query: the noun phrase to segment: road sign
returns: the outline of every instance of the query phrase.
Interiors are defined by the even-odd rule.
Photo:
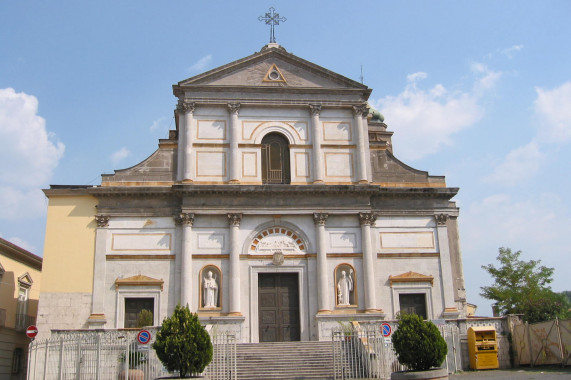
[[[151,338],[151,333],[147,330],[142,330],[138,333],[137,338],[138,342],[141,344],[146,344],[150,342]]]
[[[30,338],[32,338],[32,339],[36,337],[38,333],[38,330],[36,326],[34,325],[30,325],[32,326],[27,327],[26,331],[26,335]]]
[[[382,323],[381,326],[381,332],[384,337],[388,337],[390,336],[392,332],[392,328],[391,328],[390,324],[386,323]]]

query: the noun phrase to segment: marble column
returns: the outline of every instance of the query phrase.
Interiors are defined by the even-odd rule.
[[[229,133],[230,147],[229,162],[230,170],[229,183],[239,183],[241,178],[239,171],[241,166],[239,154],[238,143],[240,136],[240,132],[238,116],[240,107],[240,103],[233,103],[228,105],[230,113],[230,120]]]
[[[177,221],[182,227],[181,261],[181,287],[180,302],[182,306],[188,305],[189,309],[192,310],[192,286],[193,282],[192,263],[192,240],[191,238],[192,228],[194,221],[194,213],[181,213]]]
[[[91,315],[88,320],[89,329],[103,328],[106,322],[105,311],[105,288],[106,266],[106,259],[105,255],[106,251],[107,235],[107,229],[109,221],[109,216],[98,214],[95,218],[97,225],[95,240],[95,250],[92,297]]]
[[[325,224],[329,214],[321,213],[314,213],[313,215],[317,245],[317,286],[318,308],[318,313],[330,312],[331,308],[330,305],[329,290],[330,286],[328,278],[327,251],[326,253],[326,239]]]
[[[229,272],[229,309],[230,315],[241,315],[240,298],[240,255],[239,232],[239,228],[242,217],[242,214],[228,214],[228,218],[230,230],[230,249]]]
[[[458,312],[454,298],[454,283],[452,273],[452,268],[449,245],[447,223],[448,215],[444,214],[439,214],[435,216],[437,224],[437,235],[440,258],[441,284],[442,288],[442,301],[444,309],[444,314],[450,313],[454,314]]]
[[[192,181],[193,177],[193,168],[192,145],[193,141],[192,137],[193,121],[193,115],[195,108],[195,102],[180,102],[177,106],[177,111],[179,115],[179,127],[177,169],[177,181]]]
[[[371,226],[374,226],[377,217],[372,213],[359,213],[359,219],[361,227],[361,233],[363,256],[364,285],[365,301],[365,312],[377,312],[376,301],[375,274],[375,266],[376,262],[373,250],[371,236]]]
[[[367,172],[367,165],[368,161],[367,152],[367,145],[365,143],[365,134],[368,141],[368,133],[363,123],[363,118],[367,116],[368,111],[368,107],[365,105],[361,105],[359,106],[353,106],[354,116],[354,123],[357,134],[356,138],[357,140],[357,149],[358,153],[357,166],[357,178],[359,183],[368,183]]]
[[[313,148],[312,152],[313,164],[313,183],[323,183],[323,165],[321,145],[322,143],[322,130],[320,120],[319,118],[321,109],[321,105],[309,105],[311,114],[311,118],[313,141]]]

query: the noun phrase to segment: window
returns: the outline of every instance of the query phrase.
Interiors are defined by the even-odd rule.
[[[288,184],[291,182],[290,169],[290,157],[288,141],[284,136],[278,133],[270,133],[262,138],[262,182],[265,184]]]
[[[420,316],[424,319],[428,319],[427,318],[426,298],[425,293],[414,293],[410,294],[399,294],[400,311],[405,313],[412,314],[416,314]]]
[[[22,356],[23,351],[22,348],[15,348],[13,352],[12,362],[12,366],[11,370],[12,374],[19,374],[21,370]]]
[[[154,319],[154,298],[125,298],[125,309],[124,328],[132,328],[143,327],[138,325],[138,318],[139,314],[142,310],[146,310],[150,311],[153,315],[153,321]]]
[[[16,329],[21,330],[25,329],[31,323],[31,319],[27,315],[28,310],[29,288],[25,286],[20,285],[18,292],[17,306],[16,321]]]

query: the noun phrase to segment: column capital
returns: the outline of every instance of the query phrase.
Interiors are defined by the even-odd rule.
[[[108,227],[109,220],[110,218],[108,215],[98,214],[94,216],[97,224],[97,227],[101,228],[104,227]]]
[[[195,112],[194,111],[196,106],[195,102],[180,101],[177,103],[176,110],[180,113],[185,114],[190,112],[191,113]]]
[[[230,226],[239,226],[242,218],[242,214],[240,213],[230,213],[232,214],[227,214],[228,220]]]
[[[239,113],[240,105],[241,107],[240,103],[228,103],[228,107],[230,111],[231,114],[236,115]]]
[[[367,104],[362,104],[360,105],[355,105],[351,108],[353,108],[354,115],[363,117],[367,116],[368,112],[369,112],[369,108]]]
[[[322,226],[324,226],[329,215],[330,214],[324,213],[314,213],[313,216],[314,224]]]
[[[310,112],[312,116],[319,116],[322,108],[321,104],[309,104]]]
[[[449,215],[441,213],[443,214],[439,214],[435,215],[435,218],[438,226],[445,226]]]
[[[359,213],[359,220],[361,225],[367,225],[369,226],[374,225],[375,222],[377,217],[375,214],[371,213]]]
[[[192,227],[194,222],[194,213],[180,213],[179,216],[175,217],[175,221],[176,225],[184,225]]]

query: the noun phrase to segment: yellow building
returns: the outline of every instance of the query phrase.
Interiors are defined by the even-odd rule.
[[[0,237],[0,378],[13,380],[26,378],[27,351],[30,340],[25,333],[26,327],[35,324],[38,306],[42,265],[42,258],[35,255],[5,240]]]

